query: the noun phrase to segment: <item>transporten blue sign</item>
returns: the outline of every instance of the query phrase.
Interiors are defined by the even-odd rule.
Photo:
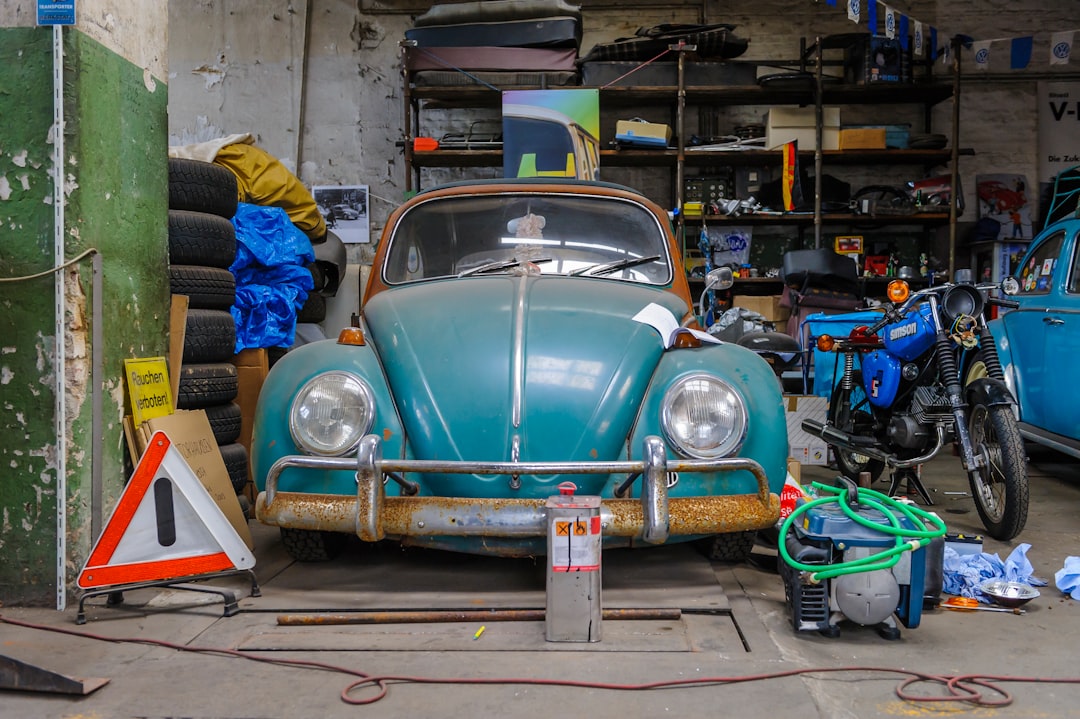
[[[37,25],[75,25],[75,0],[60,1],[46,0],[37,0]]]

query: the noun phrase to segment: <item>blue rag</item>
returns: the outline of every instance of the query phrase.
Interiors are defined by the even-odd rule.
[[[1080,599],[1080,557],[1070,556],[1065,559],[1063,568],[1055,574],[1055,583],[1058,589],[1067,594],[1074,599]]]
[[[977,553],[961,555],[947,545],[944,549],[943,568],[943,592],[955,595],[973,598],[984,603],[990,602],[979,590],[979,585],[988,580],[993,579],[1022,582],[1034,586],[1045,586],[1045,581],[1032,576],[1033,566],[1025,555],[1032,545],[1024,543],[1017,546],[1003,563],[997,554]],[[1076,579],[1080,582],[1080,560],[1078,560]]]

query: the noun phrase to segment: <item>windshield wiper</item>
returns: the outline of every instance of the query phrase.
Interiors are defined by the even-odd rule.
[[[457,277],[462,277],[489,272],[493,272],[517,266],[527,262],[535,264],[539,264],[552,261],[552,258],[522,259],[514,258],[507,260],[499,260],[487,263],[458,273]]]
[[[600,276],[662,259],[662,255],[653,255],[635,258],[627,258],[606,263],[599,264],[569,272],[569,276]]]

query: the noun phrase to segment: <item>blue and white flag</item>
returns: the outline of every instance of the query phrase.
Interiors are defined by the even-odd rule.
[[[1064,65],[1069,64],[1075,30],[1070,30],[1053,33],[1050,38],[1050,54],[1049,65]]]
[[[1011,39],[1010,46],[1010,69],[1017,70],[1025,69],[1029,65],[1033,47],[1033,36],[1025,36]]]
[[[847,0],[848,19],[858,24],[861,18],[861,0]],[[876,2],[876,0],[871,0],[872,2]]]
[[[908,16],[902,14],[898,14],[898,31],[902,48],[906,51],[910,48],[910,41],[909,20]]]
[[[889,5],[885,5],[885,34],[887,38],[894,39],[896,35],[896,16],[893,8]]]
[[[918,57],[923,57],[925,53],[923,27],[921,21],[914,21],[914,54]]]
[[[988,70],[990,63],[990,49],[992,40],[973,42],[973,56],[975,64],[975,68],[979,70]]]
[[[872,35],[876,35],[878,23],[877,16],[877,10],[878,0],[868,0],[866,11],[867,11],[867,23],[869,31]]]

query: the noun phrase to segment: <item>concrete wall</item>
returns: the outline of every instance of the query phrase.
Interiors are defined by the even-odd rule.
[[[127,478],[121,426],[123,411],[122,359],[165,354],[168,298],[166,209],[167,89],[164,83],[165,3],[146,1],[133,8],[126,2],[83,0],[78,3],[78,25],[63,32],[64,239],[66,260],[94,247],[103,259],[102,317],[90,313],[92,276],[89,257],[64,270],[66,365],[56,367],[53,276],[0,284],[0,398],[0,601],[7,603],[49,604],[63,600],[92,545],[91,517],[108,513]],[[52,48],[52,28],[34,28],[33,3],[6,4],[0,16],[0,118],[0,276],[8,278],[36,274],[54,266]],[[105,339],[102,383],[104,444],[96,448],[91,441],[91,330],[99,320]],[[65,465],[65,552],[57,552],[59,467]],[[55,431],[56,372],[62,372],[66,410],[60,442]],[[102,503],[91,507],[91,468],[96,458],[102,470]],[[58,593],[58,565],[65,578]]]

